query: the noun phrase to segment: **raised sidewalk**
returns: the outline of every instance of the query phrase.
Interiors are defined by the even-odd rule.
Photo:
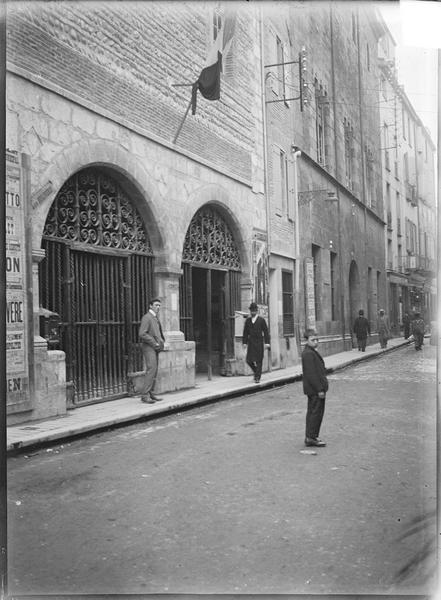
[[[195,388],[161,394],[163,400],[154,404],[141,403],[139,395],[80,407],[68,411],[67,415],[40,421],[32,421],[7,427],[7,452],[11,453],[44,444],[59,443],[64,440],[96,431],[128,424],[200,404],[224,399],[301,380],[301,364],[286,368],[263,373],[260,384],[255,384],[250,375],[229,377],[216,376],[211,380],[198,378]],[[389,341],[386,349],[381,349],[378,343],[367,347],[364,353],[355,349],[324,357],[326,369],[329,373],[358,362],[363,361],[409,344],[407,340],[400,338],[394,338]]]

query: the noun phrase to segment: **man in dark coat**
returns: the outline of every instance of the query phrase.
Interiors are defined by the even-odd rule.
[[[146,370],[141,392],[141,402],[154,403],[163,399],[153,394],[153,389],[155,384],[158,368],[159,353],[164,350],[164,337],[161,324],[158,317],[158,314],[161,304],[160,298],[155,298],[149,301],[149,310],[142,318],[139,330],[139,337]]]
[[[326,446],[326,443],[318,438],[324,413],[326,393],[328,389],[328,383],[324,361],[320,354],[317,352],[318,340],[317,333],[312,328],[305,331],[306,344],[302,354],[303,389],[308,398],[308,404],[306,418],[305,445],[319,447]]]
[[[422,350],[422,346],[424,341],[425,325],[424,321],[421,317],[419,312],[415,312],[413,321],[411,325],[412,333],[414,337],[415,348],[418,352],[418,350]]]
[[[255,383],[259,383],[261,377],[264,348],[270,348],[270,339],[267,325],[265,319],[258,315],[258,307],[256,303],[252,302],[249,307],[250,312],[250,316],[246,318],[243,331],[243,343],[247,348],[246,361],[253,373]]]
[[[403,327],[403,331],[404,339],[408,339],[410,335],[410,328],[411,320],[408,313],[406,312],[403,317],[402,319]]]
[[[367,337],[369,333],[370,336],[370,327],[368,319],[364,317],[364,311],[359,309],[359,315],[355,321],[353,327],[353,331],[356,336],[358,344],[358,350],[365,352]]]

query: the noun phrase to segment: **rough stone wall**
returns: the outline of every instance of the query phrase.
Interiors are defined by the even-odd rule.
[[[161,391],[194,386],[194,343],[184,341],[179,331],[178,283],[184,239],[193,214],[205,203],[214,203],[222,211],[232,231],[241,256],[243,280],[249,286],[254,228],[266,230],[266,216],[263,192],[263,145],[260,64],[260,49],[253,44],[258,32],[258,23],[238,14],[234,50],[235,61],[232,75],[223,80],[222,97],[219,102],[209,102],[199,96],[196,116],[189,115],[176,145],[171,142],[190,98],[190,88],[171,88],[168,83],[196,77],[205,59],[209,20],[206,6],[187,4],[173,13],[161,3],[125,3],[71,3],[18,4],[12,7],[8,25],[7,117],[7,146],[29,155],[31,197],[25,200],[32,204],[32,246],[35,253],[39,251],[46,217],[59,189],[73,173],[89,165],[107,166],[123,182],[145,222],[155,256],[157,288],[167,298],[162,313],[168,347],[161,357],[158,384]],[[66,406],[65,383],[60,378],[49,383],[50,391],[37,396],[33,419],[58,413]],[[166,47],[171,39],[175,40],[174,54]],[[44,388],[43,374],[37,374],[39,387]],[[34,296],[38,298],[38,280],[34,280]],[[134,7],[134,13],[126,13],[126,7]]]
[[[182,119],[191,94],[191,87],[172,87],[172,83],[194,82],[203,66],[209,44],[210,6],[203,3],[105,3],[36,3],[14,3],[8,7],[8,67],[45,86],[49,85],[67,98],[73,99],[99,113],[108,115],[118,122],[126,124],[170,144]],[[223,78],[221,102],[210,102],[199,96],[196,116],[188,116],[177,145],[241,179],[251,183],[253,168],[251,158],[257,139],[255,134],[256,118],[261,118],[259,97],[256,93],[255,61],[256,54],[253,42],[257,26],[249,10],[245,15],[238,11],[233,50],[233,74]]]

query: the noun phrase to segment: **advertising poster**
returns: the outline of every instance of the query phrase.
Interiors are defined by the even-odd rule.
[[[7,405],[13,405],[26,400],[28,385],[27,332],[26,324],[27,320],[26,267],[25,238],[25,219],[22,189],[22,171],[19,153],[7,149],[6,154],[6,288],[6,358],[7,380]]]

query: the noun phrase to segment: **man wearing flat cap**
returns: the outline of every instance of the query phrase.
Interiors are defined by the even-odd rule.
[[[246,361],[253,373],[255,383],[259,383],[261,378],[264,349],[270,347],[270,339],[267,325],[265,319],[258,315],[258,305],[253,301],[249,306],[250,314],[246,319],[243,332],[243,343],[247,348]]]

